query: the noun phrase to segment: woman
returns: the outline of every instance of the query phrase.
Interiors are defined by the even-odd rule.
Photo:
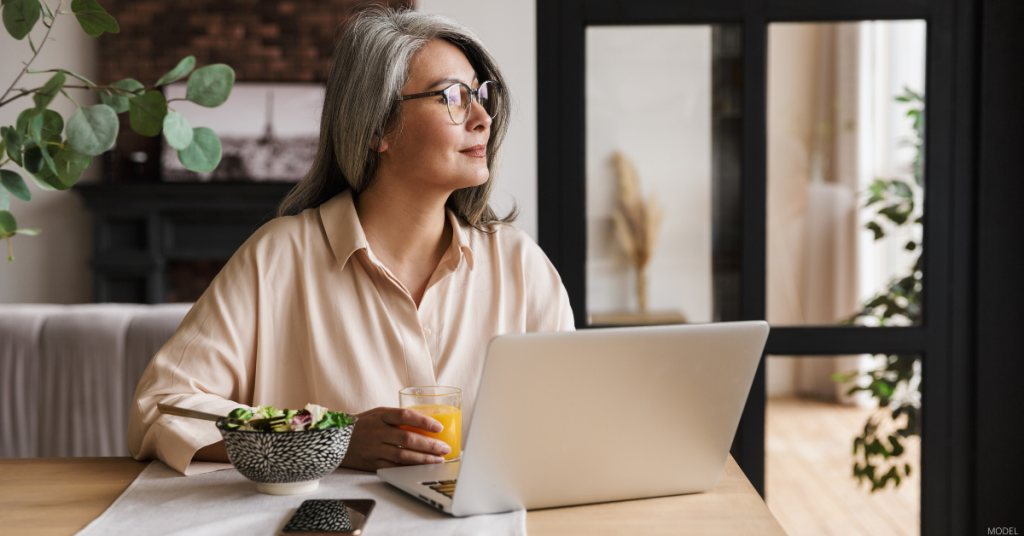
[[[150,364],[134,394],[128,436],[130,451],[136,459],[157,457],[187,475],[203,470],[193,460],[227,461],[219,433],[208,423],[158,414],[156,404],[166,403],[222,415],[243,404],[299,408],[310,402],[359,416],[343,466],[371,471],[402,464],[441,463],[447,444],[397,428],[400,424],[437,432],[442,425],[429,417],[396,408],[399,388],[444,384],[464,389],[464,415],[470,416],[489,339],[505,332],[573,330],[573,317],[561,279],[542,251],[523,233],[497,217],[487,204],[511,110],[505,80],[493,59],[472,32],[442,16],[375,8],[359,14],[342,37],[327,84],[318,150],[310,172],[283,201],[278,218],[263,226],[238,250]],[[471,424],[466,418],[463,439]]]

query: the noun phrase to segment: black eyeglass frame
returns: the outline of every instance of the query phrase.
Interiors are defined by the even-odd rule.
[[[463,125],[468,119],[471,114],[467,113],[465,118],[460,122],[455,121],[452,112],[450,104],[450,99],[447,92],[457,86],[464,86],[470,96],[469,103],[469,109],[471,109],[473,102],[480,102],[479,95],[480,90],[487,84],[491,84],[491,90],[500,90],[501,85],[495,81],[488,80],[481,83],[478,88],[474,90],[467,85],[461,82],[457,82],[441,90],[430,92],[408,95],[404,95],[397,99],[399,102],[407,100],[435,96],[444,96],[445,103],[448,110],[450,119],[457,125]]]

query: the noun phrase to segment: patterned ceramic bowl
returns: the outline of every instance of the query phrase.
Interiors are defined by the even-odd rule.
[[[310,492],[319,488],[319,481],[338,467],[347,450],[356,418],[352,417],[354,421],[344,428],[290,432],[270,432],[233,430],[224,428],[222,421],[216,424],[224,439],[227,452],[231,462],[242,475],[257,483],[258,492],[275,495],[290,495]]]

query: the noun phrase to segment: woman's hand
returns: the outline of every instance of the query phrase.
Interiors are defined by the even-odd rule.
[[[444,462],[443,456],[450,452],[450,448],[446,443],[423,435],[398,428],[403,425],[434,433],[442,431],[443,427],[437,420],[408,409],[380,407],[356,415],[358,420],[354,428],[348,449],[340,466],[368,471],[375,471],[380,468]]]

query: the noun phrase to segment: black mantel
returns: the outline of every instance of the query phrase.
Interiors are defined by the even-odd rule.
[[[158,303],[168,301],[168,265],[180,261],[226,261],[259,226],[272,219],[280,201],[295,183],[155,183],[123,183],[80,184],[74,187],[83,197],[94,218],[95,243],[91,265],[95,274],[95,302]]]

